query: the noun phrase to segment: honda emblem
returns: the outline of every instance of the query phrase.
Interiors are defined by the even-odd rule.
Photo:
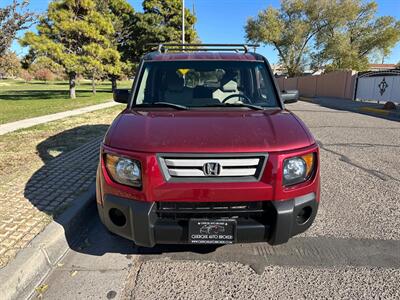
[[[219,176],[221,172],[222,168],[222,167],[219,163],[213,162],[208,162],[203,165],[203,173],[207,176]]]

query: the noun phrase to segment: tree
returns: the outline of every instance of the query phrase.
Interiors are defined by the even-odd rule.
[[[14,78],[18,76],[21,70],[21,65],[18,56],[13,52],[6,52],[4,55],[0,56],[0,78]]]
[[[300,74],[309,54],[311,53],[311,46],[317,35],[329,26],[335,27],[342,23],[349,17],[348,6],[351,1],[343,0],[328,1],[314,0],[283,0],[279,9],[270,7],[260,12],[256,18],[249,18],[245,27],[247,41],[273,45],[278,52],[281,61],[288,71],[289,76],[294,76]]]
[[[12,3],[0,9],[0,56],[3,56],[9,48],[16,35],[18,31],[26,29],[30,26],[34,19],[35,15],[31,12],[26,9],[29,1],[25,0],[21,1],[13,0]]]
[[[96,94],[96,80],[100,79],[106,75],[109,76],[112,74],[119,75],[121,72],[120,65],[121,67],[120,56],[118,51],[112,48],[103,47],[99,44],[92,44],[85,47],[85,55],[82,59],[84,63],[85,73],[91,77],[92,81],[92,90],[93,94]]]
[[[367,2],[363,2],[357,0],[353,2],[351,17],[341,26],[329,28],[325,31],[321,32],[317,39],[317,46],[320,51],[317,55],[320,62],[328,64],[329,69],[333,70],[340,69],[352,69],[361,71],[367,69],[370,59],[374,54],[379,53],[381,57],[385,57],[400,39],[400,21],[396,21],[393,17],[387,16],[376,17],[377,9],[377,5],[375,1]]]
[[[108,51],[105,53],[104,60],[104,69],[106,76],[107,74],[108,79],[110,79],[112,84],[112,92],[114,92],[117,87],[117,79],[121,78],[124,74],[130,74],[131,72],[131,66],[129,63],[129,61],[125,63],[121,61],[121,57],[119,52],[117,51]]]
[[[132,35],[136,21],[136,15],[132,6],[125,0],[109,0],[107,1],[100,1],[99,9],[103,14],[107,14],[110,18],[114,29],[113,35],[109,37],[113,48],[119,52],[119,56],[111,52],[106,53],[105,58],[104,73],[111,80],[112,86],[112,92],[117,88],[117,79],[124,75],[127,76],[131,75],[134,64],[131,53],[132,49],[134,46],[134,38]]]
[[[146,45],[150,43],[174,42],[179,43],[181,42],[182,29],[182,0],[144,0],[142,5],[143,7],[143,13],[136,14],[135,26],[133,28],[130,38],[132,42],[129,46],[130,50],[130,61],[136,62],[150,49]],[[196,22],[196,18],[186,7],[185,12],[185,39],[186,43],[191,43],[198,42],[198,37],[194,25]]]
[[[77,1],[73,0],[58,0],[50,3],[46,15],[40,18],[37,28],[37,33],[30,32],[26,33],[22,41],[22,45],[31,47],[37,55],[48,57],[58,64],[63,67],[69,79],[70,98],[76,98],[75,87],[77,74],[85,71],[92,55],[92,50],[98,46],[105,49],[111,44],[107,37],[113,34],[113,27],[108,16],[104,16],[98,9],[98,2],[94,0]]]

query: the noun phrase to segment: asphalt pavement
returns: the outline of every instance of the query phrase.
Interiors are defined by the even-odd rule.
[[[300,102],[287,106],[304,120],[311,130],[321,147],[321,164],[322,188],[320,208],[314,225],[307,231],[284,245],[272,247],[264,243],[227,245],[222,247],[206,246],[158,246],[152,249],[136,247],[130,242],[107,232],[101,224],[94,210],[83,229],[80,237],[63,259],[31,296],[47,299],[281,299],[325,298],[344,299],[400,299],[400,123],[352,112],[335,110],[308,103]]]

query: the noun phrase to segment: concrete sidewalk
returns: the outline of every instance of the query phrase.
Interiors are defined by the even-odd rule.
[[[13,122],[0,125],[0,135],[15,131],[24,128],[26,128],[40,124],[46,123],[52,121],[62,119],[67,117],[79,115],[85,113],[107,108],[117,105],[119,104],[115,102],[108,102],[100,104],[84,107],[77,109],[62,112],[43,116],[33,118],[25,119]]]
[[[400,107],[396,110],[387,110],[383,109],[383,104],[379,104],[371,102],[367,102],[355,101],[344,99],[339,98],[319,97],[300,97],[300,100],[317,104],[324,107],[340,110],[344,110],[354,112],[385,118],[391,120],[400,121]]]

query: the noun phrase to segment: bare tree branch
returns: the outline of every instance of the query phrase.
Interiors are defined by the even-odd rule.
[[[35,20],[36,15],[28,10],[27,11],[27,7],[30,1],[25,0],[21,1],[13,0],[13,2],[3,8],[0,8],[0,55],[4,55],[11,45],[12,42],[15,38],[18,31],[23,30],[28,28],[32,25]]]

